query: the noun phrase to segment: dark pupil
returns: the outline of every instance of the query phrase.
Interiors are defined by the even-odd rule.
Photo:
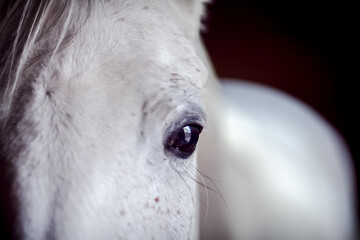
[[[201,131],[200,126],[196,127],[195,126],[187,125],[175,132],[169,143],[170,146],[183,153],[189,155],[195,150],[199,135]]]

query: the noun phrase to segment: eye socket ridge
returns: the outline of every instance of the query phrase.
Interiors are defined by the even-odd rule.
[[[171,133],[167,138],[165,144],[165,149],[177,157],[184,159],[189,158],[193,153],[195,151],[199,136],[203,128],[202,126],[196,123],[188,123],[190,124],[185,124],[171,132]]]

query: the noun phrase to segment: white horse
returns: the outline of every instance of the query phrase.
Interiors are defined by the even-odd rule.
[[[31,239],[194,239],[199,237],[199,227],[203,228],[202,234],[209,233],[208,238],[224,237],[250,239],[350,239],[353,235],[352,179],[346,148],[334,131],[313,113],[289,98],[273,91],[245,83],[228,85],[223,88],[218,84],[198,35],[203,7],[202,1],[189,0],[87,1],[64,0],[60,1],[22,0],[2,3],[0,82],[1,109],[0,118],[1,217],[3,222],[1,232],[7,238]],[[199,168],[197,166],[196,145],[203,128],[204,138],[200,141]],[[206,223],[199,215],[200,206],[204,207]],[[198,201],[200,188],[206,197]],[[207,107],[205,112],[204,95]]]

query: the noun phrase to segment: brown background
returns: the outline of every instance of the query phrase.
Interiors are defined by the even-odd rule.
[[[354,172],[357,168],[359,155],[358,142],[358,132],[359,92],[356,83],[359,79],[355,64],[360,56],[354,53],[358,47],[355,38],[355,33],[359,31],[356,22],[360,22],[356,16],[354,4],[345,1],[337,2],[323,1],[327,4],[314,1],[289,1],[285,3],[278,1],[266,1],[216,0],[208,5],[207,17],[203,21],[207,29],[203,34],[203,38],[219,77],[230,77],[244,79],[278,88],[294,96],[311,106],[330,122],[342,135],[347,142],[354,159]]]

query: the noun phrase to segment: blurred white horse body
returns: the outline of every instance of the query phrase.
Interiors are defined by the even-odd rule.
[[[2,202],[1,210],[7,229],[2,230],[4,235],[26,239],[198,239],[200,226],[214,237],[228,231],[227,236],[237,239],[335,239],[351,239],[353,232],[353,180],[346,148],[335,132],[314,113],[291,98],[259,86],[243,83],[228,83],[222,86],[218,82],[199,39],[200,20],[203,10],[202,1],[163,0],[151,1],[20,1],[10,4],[1,26],[2,37],[0,46],[2,51],[0,88],[1,100],[1,137],[0,141],[2,181],[11,185],[1,187],[1,194],[12,201],[12,215],[7,210],[8,206]],[[219,196],[207,191],[201,205],[207,214],[206,225],[201,215],[197,182],[206,183],[202,172],[221,181],[217,184],[230,211],[225,213],[218,203],[210,204]],[[195,149],[198,135],[206,124],[201,140],[197,161]],[[205,96],[206,116],[202,97]]]

